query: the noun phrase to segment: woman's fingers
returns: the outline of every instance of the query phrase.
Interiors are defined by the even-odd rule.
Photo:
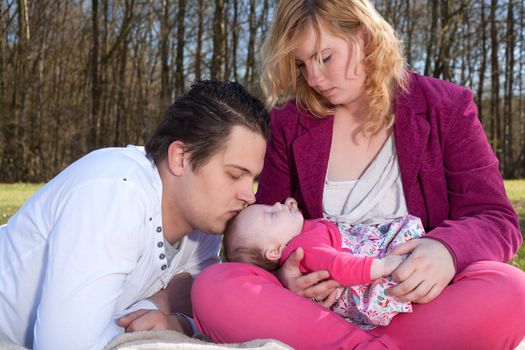
[[[444,288],[439,286],[435,284],[432,287],[425,296],[416,300],[414,300],[414,303],[421,303],[419,304],[427,303],[435,299],[441,293]]]
[[[413,273],[397,285],[388,289],[387,291],[388,295],[396,297],[403,301],[407,301],[406,296],[416,289],[420,284],[422,280],[418,273]]]

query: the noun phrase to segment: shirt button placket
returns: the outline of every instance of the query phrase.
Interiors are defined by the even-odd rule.
[[[161,241],[160,240],[157,244],[158,248],[162,248],[164,245],[165,244]],[[161,226],[157,226],[156,231],[157,233],[161,233],[162,232],[162,228]],[[162,260],[165,258],[165,254],[163,253],[162,252],[159,256],[159,259]],[[164,271],[167,267],[166,263],[161,266],[161,270]]]

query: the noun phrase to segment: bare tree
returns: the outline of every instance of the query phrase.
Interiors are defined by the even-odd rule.
[[[500,101],[499,86],[499,74],[498,49],[499,45],[498,40],[498,32],[496,18],[497,0],[491,0],[490,17],[491,48],[491,115],[490,130],[495,151],[499,158],[501,159],[501,126],[499,108]]]
[[[176,64],[175,83],[175,91],[177,95],[183,93],[185,85],[184,84],[184,57],[185,35],[185,24],[186,4],[186,0],[179,0],[178,3],[177,28],[177,52],[175,66]]]
[[[196,45],[195,64],[195,76],[196,80],[200,80],[202,76],[202,47],[203,43],[204,21],[204,0],[198,0],[198,5],[197,14],[198,18],[197,41]]]
[[[226,40],[224,28],[224,0],[215,0],[215,8],[213,26],[213,53],[211,67],[211,78],[220,80],[224,78],[224,71],[223,71],[225,56],[225,42]]]
[[[514,11],[513,0],[508,0],[507,24],[506,39],[506,48],[505,83],[504,111],[503,128],[503,166],[504,176],[510,177],[515,169],[511,169],[511,164],[513,157],[513,144],[512,125],[514,76],[515,54],[515,41],[514,18]]]
[[[253,93],[258,93],[259,45],[266,32],[277,0],[163,0],[159,1],[59,0],[7,0],[0,3],[0,181],[45,181],[71,162],[93,148],[131,143],[143,144],[153,130],[167,104],[189,85],[190,80],[206,77],[241,80]],[[444,1],[430,0],[381,0],[374,2],[379,12],[392,24],[403,40],[408,64],[413,70],[464,85],[475,91],[480,118],[499,159],[505,177],[525,176],[525,30],[523,1],[471,0]]]
[[[480,1],[481,5],[481,18],[479,26],[481,33],[481,61],[479,71],[478,85],[477,96],[478,116],[481,122],[484,122],[483,113],[483,91],[485,79],[486,70],[487,50],[487,34],[486,29],[487,25],[485,11],[485,0]]]
[[[172,88],[170,82],[170,74],[171,70],[169,66],[170,47],[169,43],[174,24],[171,18],[170,11],[171,4],[170,0],[163,0],[161,9],[162,13],[160,24],[160,36],[159,45],[161,68],[160,106],[160,108],[164,108],[169,102],[172,92]]]
[[[428,32],[429,37],[426,44],[426,58],[424,68],[424,75],[430,75],[432,63],[435,56],[435,40],[437,32],[438,24],[438,12],[439,0],[430,0],[431,12],[431,17],[430,22],[431,24],[430,29]]]
[[[91,4],[92,8],[92,39],[90,75],[91,81],[91,110],[90,129],[88,143],[90,149],[96,148],[98,144],[97,137],[98,139],[98,131],[100,127],[100,113],[101,89],[99,79],[99,33],[98,10],[98,0],[92,0]]]
[[[115,123],[114,130],[115,128],[113,143],[115,145],[121,145],[126,143],[128,127],[126,125],[128,113],[127,112],[127,105],[125,100],[126,96],[127,69],[128,59],[128,55],[129,35],[132,25],[133,14],[135,1],[133,0],[126,0],[125,2],[124,19],[122,25],[124,32],[122,36],[122,39],[118,45],[120,46],[117,63],[118,67],[118,84],[117,103]]]

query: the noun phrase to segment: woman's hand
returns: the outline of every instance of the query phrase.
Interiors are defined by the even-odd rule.
[[[125,332],[131,332],[151,330],[174,330],[192,337],[192,329],[187,320],[182,315],[169,315],[157,310],[150,310],[142,309],[130,313],[118,319],[118,324],[125,329]]]
[[[300,263],[304,256],[304,252],[302,248],[298,248],[290,256],[279,270],[275,273],[277,277],[285,287],[299,295],[316,301],[323,306],[328,308],[332,306],[340,295],[340,284],[333,280],[325,280],[330,277],[328,271],[322,270],[303,275],[300,270]]]
[[[400,284],[388,289],[388,294],[399,298],[400,300],[418,303],[427,303],[435,299],[450,282],[455,275],[455,267],[452,255],[446,247],[440,242],[436,240],[427,238],[422,238],[418,239],[414,239],[395,248],[391,253],[393,255],[399,255],[411,253],[408,257],[392,274],[392,278]]]
[[[390,254],[381,259],[374,259],[371,266],[371,279],[374,280],[386,276],[390,275],[403,261],[403,256]]]

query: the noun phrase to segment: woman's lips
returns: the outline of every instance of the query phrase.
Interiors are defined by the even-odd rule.
[[[319,91],[321,95],[325,96],[325,97],[330,95],[333,92],[334,88],[328,88],[330,89],[321,90]]]

